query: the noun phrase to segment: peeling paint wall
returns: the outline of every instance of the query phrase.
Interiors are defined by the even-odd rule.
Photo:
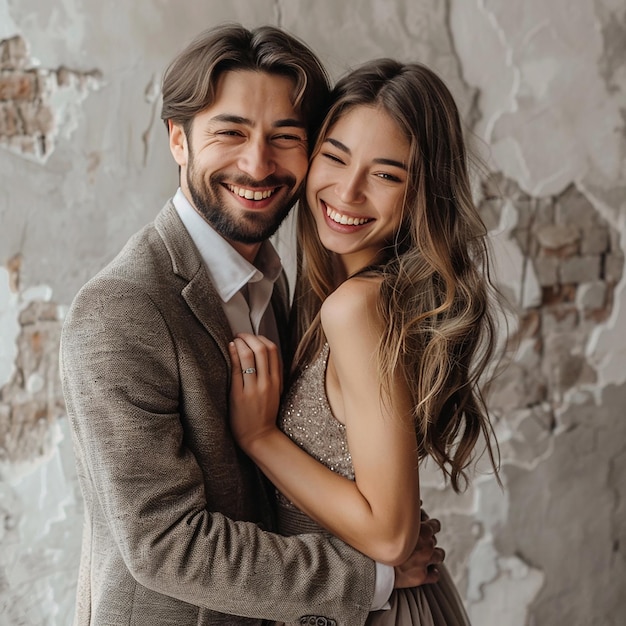
[[[436,69],[450,85],[487,168],[476,186],[477,199],[491,233],[498,279],[511,303],[512,356],[510,365],[495,382],[489,396],[501,448],[503,491],[481,465],[471,488],[460,497],[444,487],[431,467],[423,470],[423,499],[428,510],[444,522],[441,540],[475,625],[487,626],[620,625],[626,621],[626,419],[626,292],[624,273],[626,198],[626,2],[622,0],[469,0],[257,1],[205,2],[153,0],[125,5],[79,0],[0,0],[0,625],[65,626],[71,622],[83,515],[58,377],[57,349],[64,312],[78,288],[116,253],[130,235],[151,219],[176,187],[176,172],[159,117],[159,80],[166,63],[201,27],[232,19],[250,26],[269,22],[287,28],[310,43],[335,76],[357,63],[379,55],[419,60]]]

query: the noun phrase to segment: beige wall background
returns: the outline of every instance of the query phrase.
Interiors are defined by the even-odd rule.
[[[151,219],[176,188],[176,172],[159,118],[159,81],[166,62],[200,29],[226,20],[282,26],[308,41],[335,75],[370,57],[390,56],[426,62],[445,78],[457,98],[466,123],[474,132],[490,170],[478,181],[475,193],[492,232],[498,278],[513,305],[512,327],[518,340],[510,366],[496,383],[490,402],[502,451],[503,491],[488,473],[480,473],[464,496],[456,496],[425,470],[423,496],[426,508],[444,522],[441,542],[476,626],[608,626],[626,623],[626,295],[623,278],[626,205],[626,2],[622,0],[347,0],[272,0],[103,2],[92,0],[0,0],[0,625],[70,625],[80,544],[82,512],[58,375],[57,350],[63,315],[79,287],[114,255],[132,233]],[[289,261],[288,232],[280,240]]]

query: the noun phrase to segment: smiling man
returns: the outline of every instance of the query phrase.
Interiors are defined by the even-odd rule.
[[[168,120],[172,155],[181,168],[181,189],[199,214],[246,259],[252,263],[262,242],[273,234],[293,206],[307,170],[308,158],[307,131],[300,113],[294,110],[293,99],[294,83],[291,78],[253,70],[238,70],[224,73],[217,78],[213,104],[195,116],[190,129],[184,123]]]
[[[171,152],[180,170],[180,187],[152,223],[135,235],[113,261],[79,291],[66,319],[61,344],[62,376],[85,507],[85,522],[75,624],[79,626],[257,624],[272,620],[357,626],[386,601],[394,575],[336,539],[314,534],[285,538],[272,533],[273,497],[260,471],[237,447],[228,426],[228,395],[231,372],[227,346],[237,332],[266,334],[287,349],[287,292],[280,260],[268,240],[298,198],[307,169],[309,148],[329,93],[327,77],[315,55],[299,41],[274,27],[251,30],[229,25],[202,34],[175,59],[164,76],[162,117],[169,132]],[[408,586],[436,580],[428,565],[440,558],[434,550],[433,524],[421,524],[424,533],[412,560],[396,571],[396,585]]]

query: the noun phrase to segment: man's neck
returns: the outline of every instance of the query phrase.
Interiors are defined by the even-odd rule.
[[[262,244],[261,243],[247,244],[230,240],[230,239],[225,238],[228,243],[245,259],[250,263],[253,264],[255,259]]]

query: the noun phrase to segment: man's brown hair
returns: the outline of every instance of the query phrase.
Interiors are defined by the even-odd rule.
[[[161,116],[167,126],[168,120],[181,125],[187,135],[195,115],[210,106],[214,101],[217,82],[221,74],[228,71],[259,71],[291,78],[294,83],[293,104],[305,122],[310,147],[314,143],[317,130],[324,116],[328,104],[330,87],[327,73],[318,58],[302,41],[278,28],[270,26],[264,26],[249,30],[240,25],[224,25],[205,31],[198,36],[171,62],[164,75],[162,83],[163,102]]]

